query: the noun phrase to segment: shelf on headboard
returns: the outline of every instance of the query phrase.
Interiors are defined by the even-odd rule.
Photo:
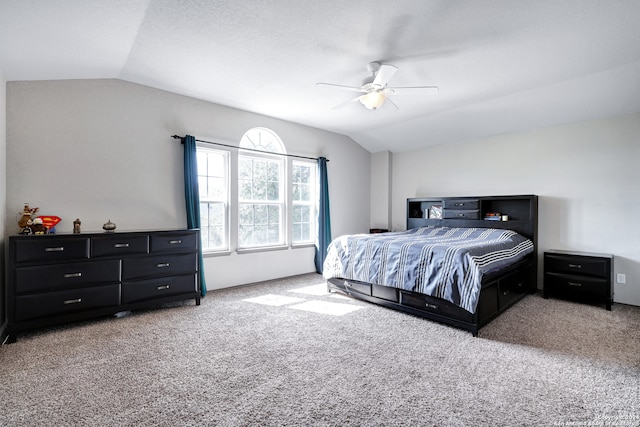
[[[537,246],[537,229],[538,195],[515,195],[513,196],[480,196],[448,197],[433,197],[411,198],[407,199],[407,229],[425,226],[473,227],[511,229],[533,240]],[[487,213],[497,213],[508,216],[508,221],[496,221],[483,219]],[[442,219],[429,218],[429,212],[438,211],[433,207],[441,207],[443,212]]]

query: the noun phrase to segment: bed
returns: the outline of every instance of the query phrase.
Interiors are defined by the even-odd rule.
[[[330,292],[338,292],[352,297],[467,330],[477,337],[479,329],[528,294],[537,291],[537,195],[509,196],[414,198],[407,200],[407,231],[340,236],[329,245],[323,271]]]

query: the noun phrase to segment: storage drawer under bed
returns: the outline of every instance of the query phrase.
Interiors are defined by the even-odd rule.
[[[405,306],[412,307],[424,311],[449,317],[452,317],[465,322],[472,322],[473,314],[447,301],[422,294],[412,293],[400,290],[400,303]]]

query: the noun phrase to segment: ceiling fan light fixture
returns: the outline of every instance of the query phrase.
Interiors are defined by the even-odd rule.
[[[383,92],[375,91],[371,91],[359,97],[359,101],[368,109],[375,110],[381,106],[387,98]]]

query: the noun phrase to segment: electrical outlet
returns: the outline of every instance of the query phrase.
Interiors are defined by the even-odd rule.
[[[625,284],[626,282],[626,275],[622,273],[617,273],[617,283],[621,284]]]

